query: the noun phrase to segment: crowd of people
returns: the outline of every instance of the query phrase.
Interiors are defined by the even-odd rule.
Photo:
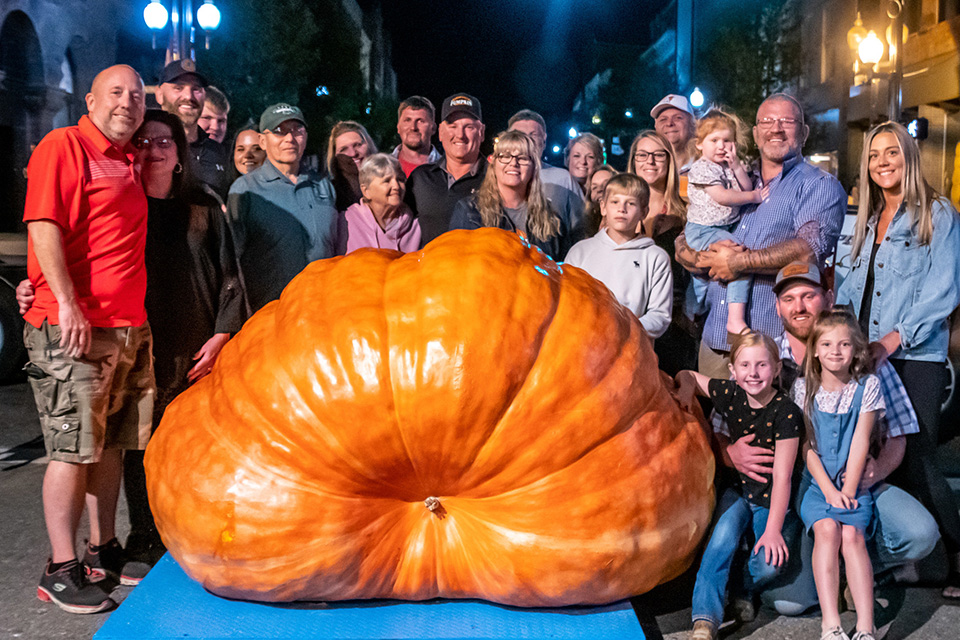
[[[323,173],[312,171],[304,159],[309,126],[298,106],[280,102],[265,108],[257,124],[239,128],[227,148],[229,101],[186,59],[165,66],[155,95],[161,109],[147,109],[143,81],[132,68],[118,64],[98,74],[86,99],[88,114],[75,126],[53,131],[39,144],[30,163],[25,217],[29,234],[29,278],[18,287],[30,363],[25,367],[34,390],[49,460],[43,487],[44,512],[52,551],[38,586],[38,596],[76,614],[112,607],[105,583],[137,584],[164,549],[148,512],[141,454],[169,401],[211,370],[222,347],[250,315],[273,300],[308,263],[370,247],[412,252],[449,230],[494,227],[518,233],[531,245],[596,277],[635,315],[653,341],[660,368],[676,378],[680,403],[700,401],[715,408],[711,420],[719,464],[717,508],[693,591],[693,639],[712,640],[727,614],[750,619],[759,600],[790,616],[820,604],[824,639],[845,640],[839,617],[840,557],[858,617],[854,640],[872,640],[874,573],[892,580],[915,580],[915,566],[942,537],[950,562],[943,597],[960,598],[960,511],[935,459],[951,314],[960,302],[960,228],[955,209],[923,180],[917,144],[897,122],[878,125],[865,137],[851,271],[836,288],[824,269],[836,246],[848,199],[837,179],[805,162],[801,151],[808,133],[801,104],[789,94],[772,94],[759,107],[752,127],[720,108],[698,117],[684,96],[667,95],[649,112],[656,126],[635,135],[624,173],[605,163],[603,140],[587,132],[569,141],[561,168],[542,160],[548,132],[542,116],[525,108],[511,117],[488,158],[480,152],[486,133],[479,99],[463,92],[444,99],[438,112],[428,98],[412,96],[398,106],[398,146],[385,154],[357,121],[339,121],[329,133]],[[115,514],[121,483],[130,506],[131,532],[124,546],[116,539]],[[84,508],[90,520],[90,537],[79,559],[75,537]],[[759,154],[754,163],[744,156],[751,130]]]

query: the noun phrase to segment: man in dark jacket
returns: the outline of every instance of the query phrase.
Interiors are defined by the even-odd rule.
[[[485,174],[487,163],[480,155],[480,146],[484,138],[485,127],[482,122],[480,103],[476,98],[464,93],[458,93],[446,99],[442,105],[439,138],[444,150],[445,157],[434,163],[422,165],[413,171],[408,180],[406,202],[418,217],[422,235],[421,247],[449,229],[453,208],[460,199],[471,195],[479,189]]]

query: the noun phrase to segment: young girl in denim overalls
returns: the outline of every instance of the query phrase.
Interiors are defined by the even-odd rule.
[[[854,316],[844,309],[822,312],[808,339],[803,378],[796,380],[793,391],[794,400],[805,408],[808,439],[804,447],[805,468],[799,491],[800,501],[799,513],[807,530],[814,531],[813,571],[822,614],[822,640],[850,640],[841,627],[838,607],[839,575],[839,553],[843,554],[847,580],[857,610],[857,625],[853,640],[873,640],[873,571],[865,541],[872,534],[873,502],[869,489],[860,487],[875,422],[885,407],[878,378],[869,374],[872,362],[866,341]]]

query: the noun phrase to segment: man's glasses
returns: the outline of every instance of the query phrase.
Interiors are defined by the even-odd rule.
[[[516,155],[504,153],[498,153],[496,156],[496,160],[503,165],[509,165],[514,160],[516,160],[519,166],[529,166],[532,162],[532,158],[528,155]]]
[[[162,149],[167,149],[171,147],[175,144],[171,138],[163,137],[156,137],[152,138],[144,137],[134,139],[133,144],[136,149],[145,149],[153,146]]]
[[[784,128],[793,127],[799,123],[799,119],[790,117],[784,118],[763,118],[758,120],[756,124],[760,129],[767,130],[771,129],[778,123]]]
[[[634,158],[637,163],[642,164],[648,161],[652,156],[654,163],[659,164],[665,162],[668,157],[668,153],[662,150],[653,152],[639,151],[635,153]]]

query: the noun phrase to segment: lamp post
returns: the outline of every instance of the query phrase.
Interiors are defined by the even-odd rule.
[[[196,36],[194,20],[204,33],[205,39],[205,47],[209,50],[209,33],[219,28],[221,13],[212,0],[205,0],[194,14],[193,0],[169,0],[169,12],[163,0],[151,0],[144,10],[144,21],[153,32],[153,46],[156,47],[156,35],[165,29],[169,18],[170,28],[170,35],[166,52],[166,63],[184,58],[195,59],[194,45]]]
[[[890,0],[888,4],[887,15],[891,22],[886,31],[887,41],[887,61],[883,62],[885,46],[874,30],[867,31],[864,27],[859,11],[853,27],[848,31],[847,38],[849,47],[855,52],[854,69],[854,84],[859,85],[874,82],[877,77],[886,77],[889,82],[889,90],[887,115],[890,120],[896,121],[900,119],[902,104],[902,82],[903,70],[900,50],[902,43],[906,41],[906,30],[902,18],[902,0]]]

